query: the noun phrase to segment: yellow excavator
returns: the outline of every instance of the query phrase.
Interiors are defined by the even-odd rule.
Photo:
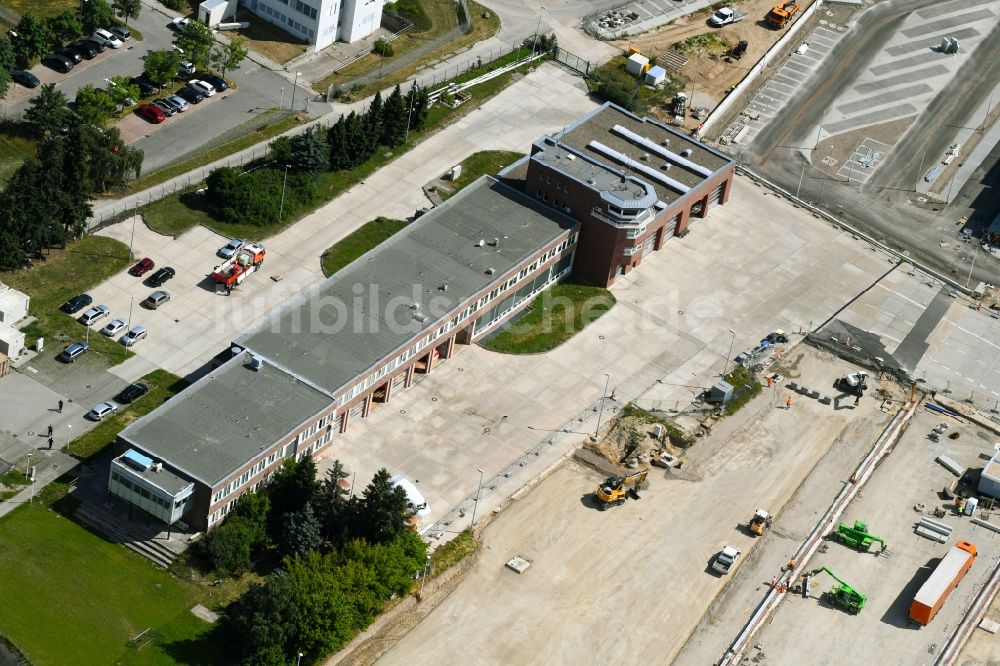
[[[641,499],[637,491],[645,488],[648,468],[626,476],[611,476],[598,486],[595,494],[600,510],[604,511],[610,506],[617,506],[625,503],[626,498],[630,495],[635,499]]]
[[[772,516],[766,511],[762,509],[757,509],[748,526],[749,531],[756,536],[760,536],[763,535],[764,531],[772,525]]]

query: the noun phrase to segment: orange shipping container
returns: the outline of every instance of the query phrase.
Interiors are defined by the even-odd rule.
[[[909,619],[921,625],[928,625],[945,601],[972,565],[977,552],[974,545],[966,541],[959,541],[940,562],[930,577],[921,587],[916,594],[910,608]]]

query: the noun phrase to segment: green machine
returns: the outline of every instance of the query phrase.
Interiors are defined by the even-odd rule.
[[[811,577],[822,572],[829,574],[838,584],[831,588],[826,594],[828,601],[832,604],[852,614],[857,614],[865,607],[867,600],[866,596],[856,590],[840,578],[826,567],[811,571],[808,575]]]
[[[866,523],[862,521],[855,521],[853,527],[843,523],[840,524],[837,531],[834,536],[837,540],[846,545],[863,552],[868,552],[874,542],[881,544],[881,549],[876,554],[883,552],[887,549],[887,545],[883,539],[868,532],[868,527]]]

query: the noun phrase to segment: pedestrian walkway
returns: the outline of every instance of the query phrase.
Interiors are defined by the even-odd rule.
[[[74,469],[80,465],[78,460],[57,450],[45,452],[37,462],[32,458],[35,468],[35,480],[16,495],[9,499],[0,503],[0,517],[6,515],[22,505],[32,503],[36,494],[44,487],[64,474]]]

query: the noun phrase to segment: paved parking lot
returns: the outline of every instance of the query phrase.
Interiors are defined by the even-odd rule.
[[[678,18],[695,12],[712,4],[709,0],[636,0],[623,5],[615,3],[613,7],[588,16],[582,21],[586,30],[602,39],[621,39],[627,36],[640,34],[666,24]]]

